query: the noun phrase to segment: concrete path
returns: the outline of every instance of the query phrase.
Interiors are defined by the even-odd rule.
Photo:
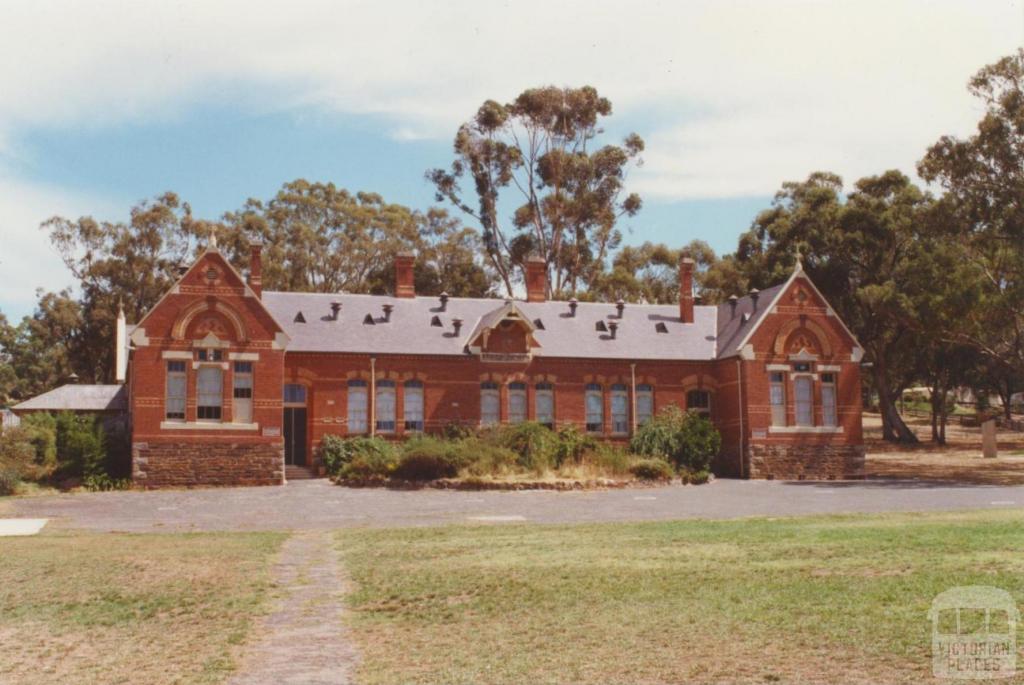
[[[1024,507],[1024,486],[985,486],[915,481],[787,482],[722,480],[701,486],[676,486],[581,492],[526,491],[518,492],[399,491],[343,488],[322,480],[299,481],[278,487],[132,492],[85,493],[9,499],[5,516],[51,518],[48,528],[74,527],[102,531],[160,532],[200,530],[319,530],[356,526],[423,526],[456,523],[519,522],[562,523],[661,520],[692,518],[718,519],[757,516],[789,516],[814,514],[925,511]]]
[[[238,673],[228,681],[229,685],[343,685],[351,682],[356,656],[342,623],[344,579],[330,533],[323,531],[304,531],[291,536],[283,545],[274,572],[275,585],[282,594],[274,611],[258,624],[252,633],[258,638],[249,644]]]

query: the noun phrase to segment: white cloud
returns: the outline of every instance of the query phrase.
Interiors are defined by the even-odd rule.
[[[910,171],[927,144],[946,131],[967,131],[978,114],[963,85],[973,71],[1022,43],[1022,1],[935,2],[898,0],[827,3],[808,1],[623,2],[606,0],[426,3],[422,2],[123,2],[9,3],[0,29],[0,153],[22,128],[40,126],[96,126],[179,116],[195,103],[226,100],[256,110],[310,107],[386,116],[386,129],[394,139],[448,138],[485,98],[511,98],[527,86],[592,83],[611,98],[622,118],[635,119],[648,142],[647,163],[631,180],[648,195],[670,198],[770,194],[783,181],[824,167],[850,178],[895,166]]]

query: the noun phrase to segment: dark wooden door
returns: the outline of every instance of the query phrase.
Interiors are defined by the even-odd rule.
[[[303,407],[284,407],[284,416],[285,464],[306,466],[306,452],[307,410]]]

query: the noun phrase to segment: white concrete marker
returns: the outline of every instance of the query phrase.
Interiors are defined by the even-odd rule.
[[[486,515],[482,516],[474,516],[466,517],[470,520],[493,522],[525,521],[526,517],[519,515]]]
[[[656,500],[657,498],[653,496],[636,496],[632,499],[639,501],[649,501]]]
[[[29,519],[0,519],[0,537],[13,536],[28,536],[38,534],[48,521],[48,519]]]

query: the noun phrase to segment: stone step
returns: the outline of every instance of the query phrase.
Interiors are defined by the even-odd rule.
[[[298,480],[311,479],[315,477],[313,471],[308,467],[292,465],[286,465],[285,470],[285,477],[287,481]]]

